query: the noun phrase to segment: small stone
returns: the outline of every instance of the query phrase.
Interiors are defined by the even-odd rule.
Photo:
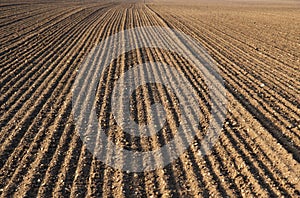
[[[259,85],[261,86],[259,87],[264,87],[266,85],[263,83]]]

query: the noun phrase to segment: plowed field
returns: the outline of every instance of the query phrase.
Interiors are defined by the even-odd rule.
[[[51,197],[191,197],[300,197],[300,9],[300,2],[263,3],[214,2],[182,3],[142,2],[128,3],[106,2],[88,3],[54,2],[48,3],[42,2],[18,3],[0,2],[0,167],[0,197]],[[225,86],[228,103],[226,107],[226,118],[219,136],[208,155],[201,154],[201,133],[195,136],[193,142],[182,155],[164,167],[149,171],[135,172],[124,171],[110,166],[95,157],[83,142],[75,123],[72,111],[72,92],[74,83],[79,70],[93,48],[106,38],[120,32],[139,27],[167,27],[181,32],[199,42],[216,63]],[[153,103],[161,103],[165,108],[167,119],[164,129],[155,135],[137,138],[123,132],[112,117],[110,99],[118,78],[131,67],[142,64],[148,61],[166,63],[182,73],[198,94],[197,98],[202,112],[199,131],[207,129],[211,106],[214,100],[210,97],[202,76],[186,59],[170,51],[158,48],[138,48],[122,54],[115,60],[105,60],[109,65],[101,79],[96,92],[98,117],[108,137],[119,147],[140,152],[157,149],[172,140],[179,122],[178,116],[185,113],[180,111],[177,97],[164,86],[159,84],[150,84],[138,87],[131,96],[130,105],[131,117],[140,125],[151,122],[150,107]],[[161,70],[144,70],[132,72],[130,80],[134,83],[139,79],[145,79],[149,77],[160,78]],[[139,29],[129,42],[151,42],[151,35],[155,34],[150,28],[148,32]],[[118,43],[111,42],[104,44],[110,47],[98,51],[98,56],[104,60],[107,53],[117,51]],[[167,42],[174,42],[178,48],[182,48],[187,44],[179,38],[172,38],[167,35],[160,35]],[[175,74],[171,74],[167,78],[179,82]],[[109,158],[109,147],[101,154]],[[93,71],[89,71],[90,75],[88,79],[93,79]],[[133,160],[131,166],[137,166],[138,162]],[[187,96],[190,90],[182,90]],[[88,86],[90,81],[86,81],[83,85]]]

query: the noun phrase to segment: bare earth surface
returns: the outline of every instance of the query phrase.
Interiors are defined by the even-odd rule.
[[[0,139],[0,196],[59,197],[113,197],[203,197],[278,197],[300,197],[300,15],[300,4],[295,1],[284,2],[268,1],[263,3],[224,1],[217,1],[212,3],[203,2],[175,3],[166,2],[114,3],[109,2],[87,3],[32,3],[6,2],[0,3]],[[220,73],[224,80],[228,99],[227,113],[221,134],[210,154],[203,156],[200,149],[201,133],[180,157],[162,169],[140,173],[131,173],[115,169],[96,159],[83,143],[75,126],[72,111],[72,87],[81,64],[93,47],[109,36],[126,29],[145,26],[159,26],[172,28],[191,36],[201,44],[218,64]],[[98,116],[107,134],[118,146],[133,150],[144,151],[156,149],[171,140],[178,122],[177,116],[181,113],[178,109],[177,98],[163,86],[156,85],[140,86],[131,97],[131,115],[137,123],[146,123],[150,120],[147,110],[153,102],[159,102],[165,106],[168,117],[166,127],[159,134],[145,138],[135,138],[123,133],[111,117],[109,101],[116,79],[130,67],[149,61],[158,61],[167,63],[183,73],[188,80],[199,93],[198,97],[203,114],[199,131],[206,131],[211,101],[208,95],[208,91],[200,74],[192,68],[186,60],[169,51],[156,48],[144,48],[128,52],[111,62],[99,85],[97,92]],[[159,78],[159,71],[141,71],[131,78],[145,78],[148,74]],[[142,36],[147,42],[147,36],[154,32],[140,32],[131,42],[136,42],[137,37]],[[115,50],[117,44],[111,43],[111,50]],[[178,47],[185,45],[178,40]],[[176,80],[176,75],[167,77]],[[105,50],[99,54],[105,56]],[[132,161],[132,166],[139,162]]]

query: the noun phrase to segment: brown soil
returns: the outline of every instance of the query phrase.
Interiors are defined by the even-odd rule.
[[[4,2],[0,3],[0,77],[0,196],[59,197],[79,197],[83,196],[96,197],[192,197],[222,196],[239,197],[300,197],[300,30],[300,3],[290,1],[272,4],[269,0],[261,4],[236,2],[223,3],[219,1],[212,2],[184,3],[157,2],[147,3],[113,3],[109,2],[95,3],[44,3],[34,1],[21,3]],[[141,173],[129,173],[115,169],[96,159],[82,142],[75,125],[72,113],[72,88],[78,69],[92,48],[105,38],[123,30],[142,26],[160,26],[174,28],[192,37],[199,42],[216,61],[226,86],[228,101],[228,111],[221,135],[209,155],[199,155],[201,137],[196,137],[194,143],[177,159],[162,169]],[[154,101],[163,103],[167,110],[168,117],[166,130],[149,139],[127,137],[111,118],[108,103],[115,81],[129,66],[142,64],[146,60],[166,62],[185,74],[187,78],[203,95],[199,94],[199,101],[205,117],[209,116],[209,98],[202,78],[196,71],[189,67],[186,60],[168,51],[155,48],[138,49],[122,55],[110,65],[98,88],[98,112],[108,135],[119,146],[130,149],[147,150],[158,148],[169,141],[178,122],[177,117],[180,113],[178,109],[176,97],[163,86],[140,86],[132,97],[132,115],[138,123],[148,122],[147,110]],[[138,77],[143,78],[148,75],[146,71]],[[203,129],[208,125],[203,119]],[[140,36],[152,33],[140,32]],[[154,71],[153,75],[159,76],[158,71]]]

